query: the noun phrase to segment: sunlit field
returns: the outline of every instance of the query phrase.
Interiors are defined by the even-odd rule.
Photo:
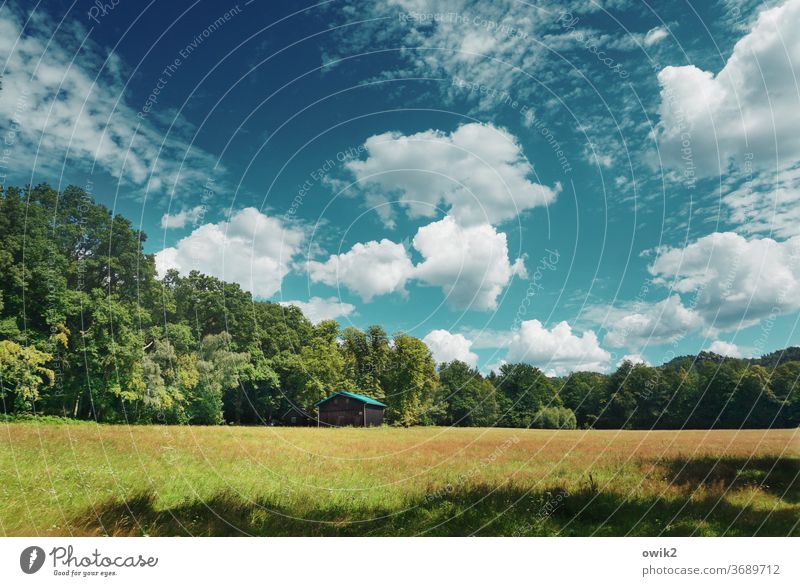
[[[0,424],[3,446],[0,450],[0,532],[6,535],[666,535],[798,535],[800,514],[800,435],[797,430],[693,431],[562,431],[472,428],[348,429],[143,426],[16,423]]]

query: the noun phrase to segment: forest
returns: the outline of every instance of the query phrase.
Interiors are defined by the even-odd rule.
[[[258,300],[238,285],[196,272],[184,276],[172,271],[159,280],[152,255],[143,253],[146,235],[133,227],[131,221],[94,202],[84,190],[70,185],[60,193],[45,183],[34,187],[5,189],[0,194],[0,397],[4,418],[49,415],[111,423],[218,424],[259,425],[277,423],[293,405],[312,413],[314,404],[335,390],[351,390],[387,403],[386,421],[397,426],[428,425],[560,428],[648,429],[797,427],[800,422],[800,403],[796,390],[800,373],[800,348],[791,348],[756,359],[732,359],[708,353],[678,358],[658,367],[623,362],[613,373],[579,372],[555,379],[530,364],[506,364],[487,376],[459,361],[437,365],[424,342],[401,331],[390,335],[379,326],[341,328],[334,319],[314,324],[296,307]]]

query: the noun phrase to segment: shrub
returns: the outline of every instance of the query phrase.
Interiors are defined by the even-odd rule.
[[[48,415],[35,415],[31,413],[18,413],[12,414],[4,413],[0,413],[0,423],[33,423],[50,425],[63,424],[95,424],[94,420],[79,420],[60,416]]]
[[[539,410],[535,415],[529,427],[543,429],[577,429],[577,423],[575,415],[571,409],[563,407],[546,407]]]

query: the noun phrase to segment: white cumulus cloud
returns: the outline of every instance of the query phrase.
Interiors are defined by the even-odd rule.
[[[496,308],[498,297],[514,275],[525,277],[526,273],[522,258],[517,258],[513,264],[509,261],[506,235],[498,232],[489,224],[462,227],[450,216],[420,228],[413,240],[413,246],[425,259],[415,267],[414,277],[427,284],[441,287],[453,307],[486,310]]]
[[[716,175],[726,170],[728,160],[735,157],[741,167],[748,159],[752,165],[773,168],[796,161],[800,155],[800,96],[797,83],[800,71],[800,0],[788,0],[782,4],[762,11],[748,33],[737,42],[724,67],[717,73],[702,70],[693,65],[665,67],[658,75],[661,90],[660,123],[658,132],[661,153],[667,161],[678,167],[693,163],[697,175]]]
[[[716,339],[709,347],[707,351],[715,353],[719,355],[735,358],[742,358],[742,353],[739,347],[735,344]]]
[[[405,294],[405,285],[413,271],[413,265],[404,246],[386,239],[355,244],[349,252],[331,256],[326,262],[308,261],[308,272],[312,281],[319,282],[335,287],[343,286],[359,295],[364,301],[369,302],[376,296],[395,292]]]
[[[323,298],[314,296],[307,301],[301,301],[295,300],[278,302],[284,306],[297,306],[309,320],[315,324],[323,320],[334,319],[351,315],[356,309],[354,305],[347,303],[341,301],[335,297]]]
[[[422,261],[414,265],[408,251],[403,245],[387,239],[355,244],[348,252],[332,255],[325,261],[308,261],[307,266],[310,279],[334,287],[343,287],[357,294],[367,303],[377,296],[394,293],[406,294],[406,284],[412,281],[441,288],[450,306],[460,309],[490,310],[497,308],[497,299],[514,275],[525,277],[526,273],[522,257],[510,262],[506,235],[487,224],[462,227],[449,215],[441,220],[419,228],[411,244],[422,255]]]
[[[744,327],[772,315],[786,314],[800,309],[800,236],[781,242],[768,238],[747,238],[732,232],[722,232],[703,237],[685,247],[663,248],[648,269],[657,284],[672,287],[675,292],[691,298],[692,310],[703,317],[706,326],[723,330]]]
[[[527,362],[543,369],[546,374],[561,375],[574,371],[584,370],[601,371],[607,369],[611,356],[609,352],[600,347],[596,334],[590,330],[580,335],[575,334],[567,322],[563,321],[548,329],[538,320],[523,321],[519,330],[512,333],[505,359],[509,362]]]
[[[648,304],[640,303],[634,308],[614,310],[609,313],[606,325],[607,332],[603,342],[610,347],[621,347],[638,348],[670,342],[682,337],[702,326],[703,320],[699,314],[684,307],[679,295],[673,295],[662,301]]]
[[[617,363],[617,368],[621,365],[626,361],[630,362],[634,364],[643,364],[646,366],[650,366],[650,364],[641,354],[637,353],[631,353],[623,356]]]
[[[279,290],[283,279],[289,271],[292,261],[299,251],[304,235],[302,230],[284,226],[280,220],[262,213],[250,207],[235,212],[228,221],[201,225],[172,247],[166,248],[156,254],[156,265],[159,275],[163,276],[168,269],[177,269],[182,275],[194,270],[231,282],[235,282],[258,297],[270,297]]]
[[[453,334],[446,330],[441,329],[431,331],[423,338],[423,342],[429,347],[436,363],[449,362],[456,360],[462,361],[472,367],[477,366],[478,355],[471,351],[472,342],[461,334]]]
[[[430,130],[407,136],[395,131],[369,137],[365,144],[367,159],[350,161],[346,166],[361,183],[371,204],[397,200],[410,216],[433,218],[445,211],[463,225],[495,224],[515,217],[523,211],[552,202],[560,189],[559,184],[552,188],[540,184],[532,179],[533,169],[516,138],[505,130],[489,124],[468,123],[449,134],[436,130]],[[391,226],[391,208],[383,205],[377,209]]]

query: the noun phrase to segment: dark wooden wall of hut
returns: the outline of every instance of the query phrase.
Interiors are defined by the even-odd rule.
[[[366,426],[378,426],[382,425],[384,416],[384,408],[372,405],[364,405],[366,412]]]
[[[383,421],[383,408],[367,404],[353,398],[337,396],[319,406],[319,420],[321,426],[353,426],[360,427],[381,425]]]

